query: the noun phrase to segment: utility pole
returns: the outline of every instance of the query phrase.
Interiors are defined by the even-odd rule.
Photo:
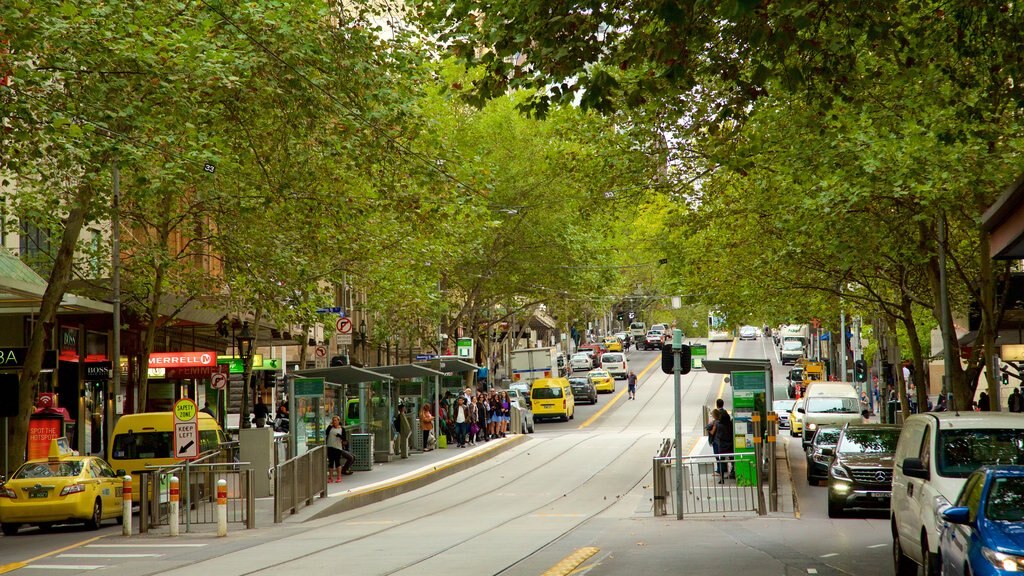
[[[117,402],[121,392],[120,369],[120,330],[121,326],[120,291],[120,263],[119,230],[120,178],[118,165],[115,158],[112,168],[113,189],[112,194],[112,240],[111,244],[112,286],[112,303],[113,307],[112,328],[111,378],[107,387],[107,415],[105,419],[106,431],[103,451],[107,459],[112,456],[105,451],[112,437],[117,416]]]
[[[845,311],[841,309],[841,331],[840,348],[839,352],[841,356],[841,360],[840,364],[842,377],[841,375],[840,381],[847,382],[847,353],[846,322]]]
[[[681,440],[682,436],[681,425],[681,380],[682,364],[681,360],[682,340],[682,330],[673,328],[672,344],[673,358],[674,406],[674,410],[675,478],[675,495],[676,513],[678,521],[683,519],[682,486],[682,457]]]
[[[941,394],[950,395],[952,391],[950,377],[953,365],[952,350],[949,349],[948,343],[955,338],[951,324],[949,307],[946,262],[946,249],[947,239],[946,218],[944,213],[940,215],[938,226],[939,236],[939,271],[941,328],[943,336],[943,350],[944,370]],[[957,407],[950,401],[949,405],[950,409],[967,409],[969,406]],[[951,396],[947,399],[956,398]]]

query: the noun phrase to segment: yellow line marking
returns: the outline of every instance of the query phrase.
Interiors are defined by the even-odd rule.
[[[103,536],[97,536],[78,543],[69,545],[23,561],[2,565],[0,565],[0,574],[10,572],[24,567],[30,563],[42,559],[79,547],[89,544],[103,538]]]
[[[628,382],[626,387],[612,397],[605,405],[589,418],[580,425],[577,429],[583,429],[589,426],[606,412],[628,392]],[[660,352],[657,357],[637,375],[637,381],[640,382],[644,375],[656,365],[660,364],[661,360]]]
[[[600,550],[596,547],[585,547],[577,550],[544,572],[542,576],[566,576],[574,571],[581,564]]]
[[[717,398],[722,398],[724,393],[725,385],[725,374],[720,375],[721,383],[719,389]],[[738,340],[734,338],[729,353],[727,357],[730,358],[733,356]]]

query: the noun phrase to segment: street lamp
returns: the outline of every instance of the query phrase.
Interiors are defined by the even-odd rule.
[[[366,360],[367,328],[365,318],[360,320],[359,330],[360,342],[362,349],[363,355],[362,361],[365,366],[366,364]]]
[[[246,429],[250,428],[250,424],[248,416],[249,412],[249,405],[248,398],[250,367],[249,363],[252,353],[252,346],[255,339],[249,331],[248,322],[244,322],[241,332],[236,338],[238,349],[238,355],[243,364],[243,386],[241,408],[240,422],[239,426]]]

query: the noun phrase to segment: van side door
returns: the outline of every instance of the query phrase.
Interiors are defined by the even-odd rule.
[[[912,484],[920,481],[903,475],[904,459],[920,457],[926,426],[920,421],[911,421],[906,424],[901,433],[897,446],[894,467],[891,507],[894,527],[898,531],[904,552],[910,556],[920,555],[918,505],[912,503],[915,491],[918,487]]]

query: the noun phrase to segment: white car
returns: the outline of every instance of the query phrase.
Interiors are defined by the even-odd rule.
[[[626,378],[629,370],[627,363],[625,354],[620,352],[610,352],[602,355],[601,360],[601,368],[609,373],[613,378]]]
[[[752,326],[742,326],[739,331],[739,336],[740,340],[756,340],[758,335],[757,329]]]
[[[581,352],[573,355],[570,359],[570,366],[573,371],[589,371],[593,366],[592,357],[588,353]]]

